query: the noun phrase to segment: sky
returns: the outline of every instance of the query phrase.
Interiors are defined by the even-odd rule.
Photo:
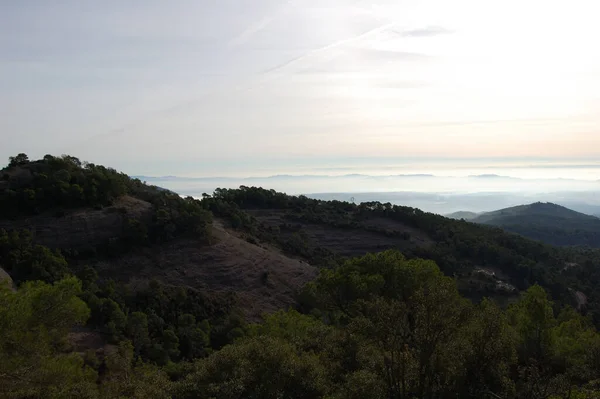
[[[600,8],[596,1],[536,1],[427,0],[401,1],[325,0],[195,0],[70,1],[22,0],[0,2],[0,160],[24,151],[34,158],[47,154],[70,154],[89,161],[109,165],[134,175],[226,176],[274,175],[309,169],[380,167],[399,164],[460,163],[527,162],[534,160],[585,164],[600,158],[600,52],[596,42],[600,32],[597,16]]]

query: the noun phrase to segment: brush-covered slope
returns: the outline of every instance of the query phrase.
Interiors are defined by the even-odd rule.
[[[34,163],[19,155],[2,173],[5,179],[0,190],[1,219],[7,229],[0,229],[0,268],[7,271],[18,289],[0,285],[0,397],[171,398],[220,397],[359,398],[535,397],[541,390],[563,397],[590,397],[599,377],[599,337],[589,320],[599,325],[597,288],[600,281],[600,251],[576,248],[555,248],[493,227],[445,218],[416,209],[373,202],[360,204],[295,197],[260,188],[221,189],[199,201],[145,185],[109,168],[85,164],[72,157],[47,157]],[[259,324],[248,324],[245,320],[279,309]],[[459,290],[473,300],[486,296],[494,299],[471,302],[460,297]],[[496,305],[512,302],[505,312]],[[235,310],[242,307],[246,319]]]
[[[255,319],[263,312],[293,305],[298,288],[315,276],[315,269],[304,262],[287,257],[276,250],[262,248],[248,242],[238,234],[231,234],[217,223],[213,226],[211,213],[199,200],[181,197],[167,190],[145,184],[113,169],[83,162],[72,156],[55,157],[48,155],[41,160],[31,161],[23,154],[12,159],[10,165],[0,171],[0,231],[5,231],[5,268],[18,283],[33,279],[51,280],[70,270],[77,272],[82,266],[91,266],[103,281],[109,279],[136,287],[143,287],[153,279],[177,287],[184,287],[207,293],[233,293],[237,298],[237,303],[247,316]],[[61,252],[67,259],[67,267],[23,267],[10,261],[13,247],[21,245],[39,245]]]
[[[533,239],[539,240],[549,244],[563,246],[571,246],[578,245],[594,247],[600,247],[600,218],[580,213],[556,204],[539,202],[531,204],[513,207],[483,214],[471,220],[473,222],[497,226]]]
[[[413,208],[375,202],[356,204],[338,201],[323,201],[301,196],[290,196],[263,188],[242,186],[238,189],[219,189],[210,197],[204,199],[212,213],[227,220],[229,225],[263,242],[276,246],[292,255],[304,258],[312,264],[329,266],[336,263],[342,258],[390,249],[398,249],[407,256],[434,260],[446,275],[455,276],[462,294],[475,299],[490,295],[503,302],[510,301],[521,291],[536,283],[548,288],[554,297],[566,303],[576,305],[574,292],[583,292],[588,298],[588,310],[596,307],[597,297],[595,282],[600,283],[600,252],[574,248],[557,248],[490,226],[452,219]]]

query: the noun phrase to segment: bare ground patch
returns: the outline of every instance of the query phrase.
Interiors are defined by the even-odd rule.
[[[298,291],[305,283],[315,278],[318,270],[305,262],[287,257],[280,253],[249,243],[229,232],[218,222],[213,225],[214,244],[209,245],[190,239],[182,239],[171,244],[132,252],[117,259],[99,263],[97,267],[101,275],[108,276],[127,282],[156,278],[168,284],[183,285],[202,290],[217,292],[233,292],[237,295],[239,304],[249,318],[258,319],[262,313],[268,313],[293,305]]]
[[[406,250],[406,249],[431,245],[433,242],[428,235],[419,230],[393,220],[382,218],[374,218],[362,221],[362,227],[352,228],[335,227],[327,224],[311,223],[287,219],[285,215],[285,211],[272,209],[266,210],[247,210],[245,211],[257,219],[262,225],[268,228],[279,228],[281,236],[288,237],[295,233],[302,234],[307,240],[309,245],[316,247],[322,247],[342,256],[358,256],[373,252],[378,252],[390,249]],[[409,238],[405,239],[395,233],[409,233]]]

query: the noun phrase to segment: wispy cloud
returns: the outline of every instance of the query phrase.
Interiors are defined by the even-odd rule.
[[[281,64],[269,68],[262,73],[263,75],[267,75],[282,71],[300,62],[316,55],[326,53],[336,48],[350,44],[373,35],[387,30],[395,26],[395,23],[387,23],[362,33],[345,39],[334,42],[316,49],[311,50],[300,56],[287,61]]]
[[[430,59],[431,57],[422,53],[412,52],[396,51],[383,49],[371,48],[362,48],[357,52],[361,59],[370,61],[375,62],[383,62],[416,61],[421,61]]]
[[[242,45],[252,38],[254,35],[268,27],[271,22],[275,19],[274,15],[265,16],[246,28],[242,33],[235,37],[229,42],[229,46],[233,47]]]
[[[449,34],[453,33],[455,31],[439,26],[430,26],[428,27],[416,29],[395,32],[404,37],[428,37]]]
[[[388,80],[383,81],[376,81],[370,83],[371,87],[390,89],[413,89],[427,87],[428,85],[427,83],[420,81],[406,81]]]
[[[589,37],[600,36],[592,2],[576,7],[539,1],[490,4],[473,0],[426,0],[422,2],[387,0],[291,0],[229,0],[164,2],[153,0],[142,3],[111,1],[70,8],[67,2],[0,2],[0,72],[11,79],[0,79],[0,138],[4,138],[0,159],[25,151],[34,156],[71,146],[73,153],[94,162],[118,165],[154,165],[161,171],[169,160],[184,160],[217,171],[232,160],[242,165],[254,156],[261,158],[276,154],[289,162],[290,157],[314,154],[330,159],[334,156],[379,156],[460,154],[488,156],[540,154],[544,155],[597,156],[600,147],[599,56],[588,48]],[[540,5],[544,6],[544,20],[537,19]],[[211,162],[227,159],[216,167]]]
[[[286,8],[292,4],[293,0],[289,0],[284,3],[274,11],[265,15],[252,23],[238,35],[232,39],[228,43],[229,47],[234,47],[242,45],[248,42],[254,36],[268,27]]]

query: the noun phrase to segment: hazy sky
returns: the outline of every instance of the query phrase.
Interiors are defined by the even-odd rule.
[[[344,159],[372,159],[504,157],[591,158],[600,156],[600,51],[598,47],[600,6],[595,1],[475,0],[362,1],[358,0],[305,0],[73,1],[0,1],[0,159],[22,151],[34,156],[69,153],[94,162],[109,164],[133,174],[220,174],[221,167],[248,176],[253,166],[274,162],[278,165]]]

